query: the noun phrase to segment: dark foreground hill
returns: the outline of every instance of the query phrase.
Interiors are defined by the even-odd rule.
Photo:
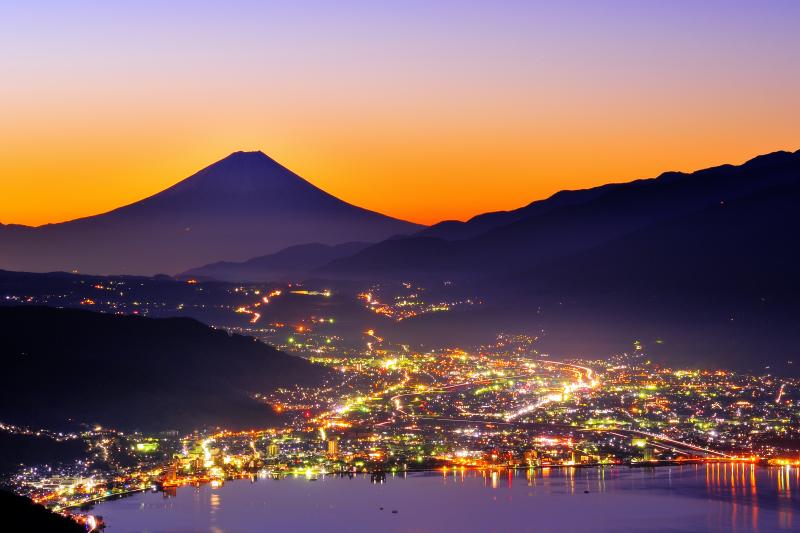
[[[71,421],[94,423],[125,429],[189,429],[197,427],[222,425],[232,427],[263,425],[269,421],[272,412],[266,406],[251,399],[251,394],[294,384],[316,384],[328,373],[300,358],[285,354],[253,339],[213,329],[191,319],[152,319],[133,316],[108,315],[77,310],[36,307],[0,307],[0,352],[4,371],[0,377],[0,401],[5,421],[36,426],[52,426]]]
[[[0,490],[0,510],[1,511],[5,530],[12,531],[66,533],[77,533],[86,532],[85,528],[75,521],[52,512],[41,505],[35,503],[28,498],[21,496],[5,490]]]
[[[354,241],[375,241],[419,230],[421,226],[382,215],[347,203],[323,191],[260,152],[236,152],[156,195],[106,213],[67,222],[36,227],[0,224],[0,268],[36,272],[62,270],[101,274],[173,274],[216,261],[239,261],[274,252],[293,245],[314,242],[333,244]]]

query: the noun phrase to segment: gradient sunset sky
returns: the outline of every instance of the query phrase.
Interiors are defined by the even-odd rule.
[[[763,152],[800,149],[800,2],[674,1],[584,2],[446,1],[202,2],[42,2],[5,0],[0,11],[0,223],[42,224],[98,213],[149,196],[236,150],[261,150],[321,188],[351,203],[417,222],[429,223],[448,218],[464,219],[484,211],[515,208],[560,190],[653,176],[665,170],[692,170],[722,163],[738,163]]]

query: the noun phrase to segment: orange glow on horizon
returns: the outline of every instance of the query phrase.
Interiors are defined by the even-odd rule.
[[[423,153],[418,160],[412,155],[401,161],[373,156],[357,161],[358,155],[308,158],[288,150],[287,158],[263,148],[266,153],[318,187],[350,203],[391,216],[427,225],[448,219],[463,220],[484,212],[515,209],[564,189],[576,189],[655,176],[669,170],[691,171],[725,163],[740,164],[751,157],[779,149],[796,150],[776,139],[774,145],[769,141],[724,147],[702,154],[698,147],[693,152],[677,146],[668,152],[659,147],[659,153],[647,153],[644,146],[634,158],[620,154],[616,161],[606,153],[584,150],[580,159],[570,158],[569,154],[527,161],[523,153],[497,154],[496,159],[453,154],[451,159],[443,155],[437,159]],[[98,155],[74,153],[64,158],[0,157],[0,178],[5,194],[0,197],[0,223],[34,225],[60,222],[102,213],[145,198],[170,186],[236,150],[232,148],[209,151],[215,155],[162,155],[150,161],[138,161],[139,151]]]
[[[651,177],[670,170],[690,171],[726,163],[737,164],[762,153],[800,149],[798,91],[796,5],[738,5],[723,17],[714,3],[679,6],[647,2],[611,10],[601,2],[584,2],[579,9],[566,3],[507,2],[499,6],[477,3],[394,5],[378,2],[353,5],[251,2],[232,7],[226,3],[176,3],[88,4],[23,2],[0,6],[0,13],[11,22],[0,35],[2,80],[0,97],[0,222],[38,225],[98,214],[153,195],[237,150],[260,150],[317,186],[349,203],[426,225],[445,219],[463,220],[487,211],[514,209],[562,190]]]

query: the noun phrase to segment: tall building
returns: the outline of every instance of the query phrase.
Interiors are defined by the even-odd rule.
[[[339,451],[338,440],[334,438],[327,440],[327,453],[329,457],[334,457],[338,456]]]
[[[279,453],[279,447],[277,443],[273,442],[271,442],[268,447],[268,456],[271,457],[276,457]]]
[[[646,461],[650,461],[654,459],[654,448],[650,446],[646,446],[644,449],[643,454],[643,459]]]
[[[177,477],[177,465],[173,462],[168,465],[165,469],[163,473],[163,482],[172,482],[176,481]]]
[[[541,465],[541,461],[540,461],[538,452],[531,449],[524,452],[524,459],[529,466],[537,466]]]

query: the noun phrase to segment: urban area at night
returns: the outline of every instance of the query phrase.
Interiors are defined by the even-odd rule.
[[[374,483],[415,472],[435,471],[444,476],[482,476],[492,488],[522,476],[517,482],[530,483],[554,469],[602,469],[690,465],[703,471],[708,486],[757,491],[754,467],[775,467],[770,481],[785,498],[786,512],[791,513],[800,484],[800,403],[798,379],[717,369],[671,368],[650,361],[645,345],[632,339],[628,351],[607,358],[556,360],[537,350],[537,336],[499,334],[493,344],[426,351],[386,341],[377,329],[364,330],[358,343],[349,343],[338,333],[336,316],[308,316],[292,324],[262,323],[258,310],[288,296],[323,303],[337,295],[329,289],[308,289],[298,285],[206,285],[191,279],[179,283],[190,293],[226,293],[226,303],[217,305],[232,316],[246,314],[243,326],[228,328],[264,339],[331,371],[323,386],[285,388],[252,395],[279,418],[268,426],[248,429],[206,428],[185,434],[175,430],[150,433],[120,431],[112,427],[87,427],[69,433],[3,424],[0,429],[9,434],[32,434],[56,441],[82,441],[89,451],[85,457],[70,463],[25,466],[8,478],[15,490],[83,522],[90,503],[143,491],[160,491],[168,499],[179,486],[209,484],[213,489],[232,479],[300,478],[313,481],[326,476],[366,476]],[[75,276],[60,295],[5,295],[7,299],[42,305],[56,299],[69,306],[100,306],[108,312],[160,313],[168,306],[181,311],[184,302],[140,302],[127,295],[146,284],[136,280],[112,279],[94,283]],[[381,288],[373,286],[350,297],[367,310],[399,322],[415,312],[436,312],[473,302],[425,302],[425,288],[403,283],[385,303],[376,296]]]
[[[374,1],[4,0],[0,2],[0,466],[0,530],[57,533],[256,533],[270,531],[350,533],[783,533],[800,530],[800,107],[800,2],[791,0],[674,2],[623,0]]]

